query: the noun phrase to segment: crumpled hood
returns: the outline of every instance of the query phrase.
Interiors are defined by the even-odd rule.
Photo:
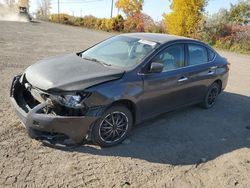
[[[105,66],[99,63],[90,61],[83,59],[75,54],[70,54],[68,55],[58,56],[47,59],[42,60],[32,65],[25,70],[25,76],[28,82],[33,86],[38,88],[42,90],[50,90],[54,89],[67,91],[71,91],[82,90],[86,88],[100,83],[117,79],[121,78],[125,70],[113,69],[115,68]]]

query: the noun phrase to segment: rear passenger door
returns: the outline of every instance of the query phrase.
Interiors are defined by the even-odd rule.
[[[190,103],[194,102],[198,102],[202,100],[205,95],[208,88],[211,84],[216,76],[215,73],[217,67],[214,61],[215,57],[215,53],[211,50],[204,46],[204,45],[196,43],[187,43],[186,46],[187,57],[188,61],[187,62],[188,64],[186,68],[186,77],[188,78],[187,83],[188,88],[189,88],[187,92],[188,98]]]

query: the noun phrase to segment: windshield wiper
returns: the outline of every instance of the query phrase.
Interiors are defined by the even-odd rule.
[[[109,66],[113,66],[112,65],[105,62],[99,60],[95,58],[86,57],[82,57],[82,58],[87,60],[92,61],[99,63],[103,65]]]

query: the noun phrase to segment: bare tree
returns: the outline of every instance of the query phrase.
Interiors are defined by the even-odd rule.
[[[41,16],[43,18],[48,18],[49,14],[50,14],[51,4],[51,0],[37,0],[38,5],[39,9],[38,7],[38,12],[39,16]]]
[[[10,7],[13,7],[16,3],[16,1],[14,0],[4,0],[4,3]]]

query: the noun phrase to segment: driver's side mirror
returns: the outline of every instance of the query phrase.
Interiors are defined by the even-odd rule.
[[[162,63],[152,62],[150,68],[150,73],[158,73],[162,72],[164,67]]]

